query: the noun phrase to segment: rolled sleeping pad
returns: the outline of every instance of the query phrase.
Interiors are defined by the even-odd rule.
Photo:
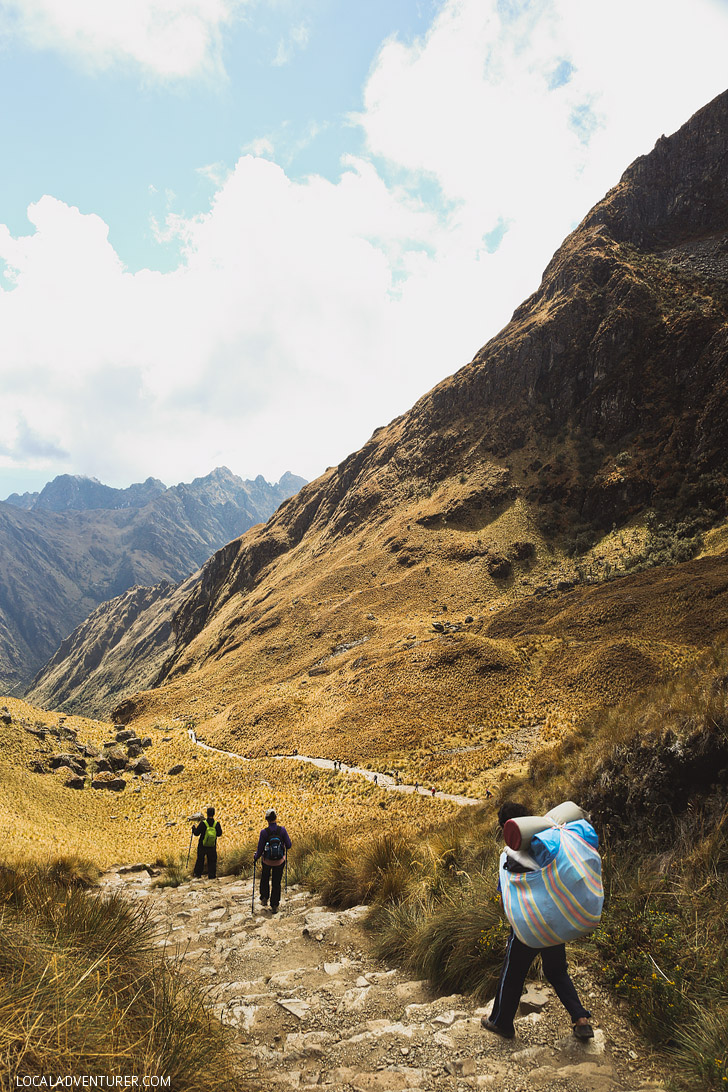
[[[531,838],[535,835],[553,825],[550,821],[540,816],[525,816],[508,820],[504,826],[503,832],[506,845],[512,850],[526,850],[530,844]]]
[[[514,850],[528,850],[532,836],[553,826],[575,821],[585,818],[585,814],[581,808],[571,801],[567,801],[552,809],[544,816],[524,816],[508,820],[503,829],[504,838],[507,846]]]
[[[592,825],[586,820],[582,819],[558,826],[553,826],[532,836],[529,849],[529,853],[536,862],[538,868],[544,868],[555,858],[558,853],[561,841],[561,831],[566,830],[577,836],[594,849],[598,849],[599,842],[597,833]]]
[[[571,801],[566,801],[550,810],[545,817],[555,824],[560,825],[586,819],[586,813],[577,805]]]

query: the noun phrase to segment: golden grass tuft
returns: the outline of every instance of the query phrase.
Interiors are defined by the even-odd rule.
[[[0,874],[0,1089],[9,1090],[25,1077],[42,1074],[104,1076],[158,1075],[171,1078],[171,1087],[182,1092],[196,1092],[200,1087],[221,1092],[248,1087],[240,1057],[234,1052],[225,1030],[207,1006],[204,994],[181,975],[179,968],[166,962],[155,945],[156,936],[143,907],[129,904],[119,895],[104,898],[78,886],[92,870],[78,861],[22,868],[3,865]]]

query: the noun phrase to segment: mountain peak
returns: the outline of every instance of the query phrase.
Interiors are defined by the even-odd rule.
[[[164,483],[149,476],[144,483],[136,483],[125,489],[118,489],[105,485],[93,477],[78,475],[63,474],[58,476],[44,486],[31,508],[37,511],[53,511],[88,510],[130,508],[140,508],[166,489]]]
[[[619,182],[585,218],[581,228],[604,224],[617,241],[628,241],[639,246],[661,246],[676,245],[688,239],[725,231],[725,211],[728,198],[728,175],[726,171],[726,159],[728,155],[728,89],[703,107],[672,135],[660,137],[651,152],[636,159],[624,172]]]

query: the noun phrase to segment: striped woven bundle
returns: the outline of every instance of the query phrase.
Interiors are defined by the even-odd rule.
[[[500,883],[505,913],[518,939],[528,946],[535,948],[548,947],[578,938],[592,932],[599,924],[603,902],[600,856],[595,847],[568,826],[560,827],[560,843],[556,856],[546,867],[537,871],[517,873],[505,870],[506,853],[501,856]],[[595,845],[598,838],[594,832]]]

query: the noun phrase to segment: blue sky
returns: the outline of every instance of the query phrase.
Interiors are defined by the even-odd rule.
[[[6,167],[0,178],[0,215],[14,234],[28,231],[27,206],[47,192],[87,213],[95,212],[110,225],[110,241],[128,268],[173,269],[178,248],[159,243],[149,225],[152,217],[162,220],[170,211],[187,216],[208,209],[214,186],[200,168],[210,165],[231,169],[247,146],[271,133],[289,174],[296,179],[314,171],[334,180],[341,175],[341,154],[362,149],[363,135],[347,118],[361,107],[361,92],[379,45],[394,32],[408,41],[425,30],[435,4],[413,0],[367,0],[366,4],[325,0],[301,0],[273,5],[257,4],[229,29],[220,52],[225,73],[216,78],[181,78],[160,82],[126,59],[101,74],[63,52],[36,49],[21,36],[5,40],[0,71],[0,101],[13,106],[0,112],[0,142]]]
[[[576,0],[188,0],[0,0],[0,372],[5,426],[0,442],[0,495],[37,486],[60,472],[84,473],[118,486],[152,475],[171,483],[205,473],[222,462],[241,475],[276,478],[287,468],[314,478],[469,359],[538,284],[542,270],[563,238],[634,160],[726,86],[727,0],[616,0],[608,6]]]

